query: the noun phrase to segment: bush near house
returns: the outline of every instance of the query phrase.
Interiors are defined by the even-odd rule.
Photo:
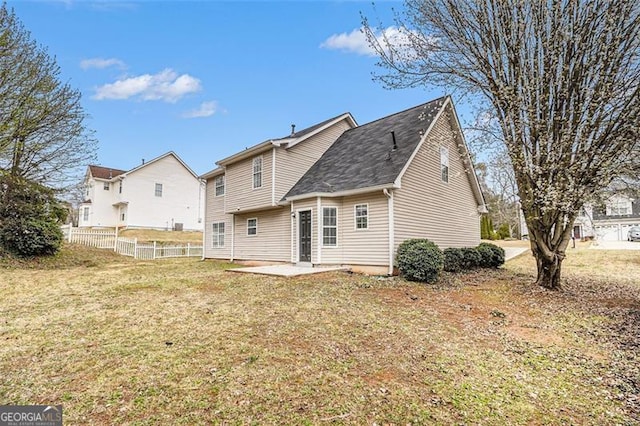
[[[436,244],[426,239],[411,239],[403,242],[398,248],[396,256],[396,262],[402,276],[410,281],[428,282],[428,283],[436,281],[443,268],[444,261],[444,257],[443,253]]]
[[[444,250],[444,264],[443,269],[448,272],[462,272],[472,270],[478,268],[497,268],[505,263],[505,254],[502,248],[490,243],[482,243],[477,247],[453,248],[448,248]]]

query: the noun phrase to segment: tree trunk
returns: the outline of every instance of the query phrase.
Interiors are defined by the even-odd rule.
[[[564,253],[553,253],[552,257],[550,260],[539,247],[532,248],[532,250],[536,259],[537,267],[537,275],[536,284],[550,290],[561,290],[561,266],[564,259]]]

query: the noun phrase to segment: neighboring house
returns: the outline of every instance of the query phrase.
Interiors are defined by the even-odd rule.
[[[247,261],[274,261],[313,265],[348,265],[373,272],[392,273],[396,247],[408,238],[428,238],[443,247],[477,246],[480,238],[479,215],[485,210],[484,201],[451,99],[444,97],[361,126],[347,113],[283,138],[267,141],[218,162],[219,167],[201,177],[207,181],[205,223],[205,257]]]
[[[204,184],[192,170],[172,151],[160,156],[128,171],[93,165],[88,166],[85,178],[85,201],[80,205],[78,225],[82,227],[119,227],[176,230],[203,230],[204,194]]]
[[[612,190],[609,195],[602,204],[591,206],[586,206],[583,213],[576,222],[574,226],[574,233],[579,231],[583,233],[575,236],[583,238],[594,237],[598,240],[626,240],[629,229],[633,226],[640,226],[640,196],[631,192],[619,190]],[[581,226],[580,230],[577,226]]]
[[[574,222],[572,236],[580,240],[590,239],[614,241],[626,240],[630,228],[634,226],[640,226],[640,197],[628,191],[613,189],[608,190],[609,196],[599,205],[586,204]],[[521,226],[524,231],[523,235],[527,234],[526,224],[521,214]]]

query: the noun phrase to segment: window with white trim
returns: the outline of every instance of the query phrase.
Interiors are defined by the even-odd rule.
[[[121,181],[119,181],[119,192],[121,195],[123,187],[123,182]]]
[[[257,230],[258,222],[257,218],[250,218],[252,219],[247,219],[247,235],[250,236],[257,235]]]
[[[354,209],[355,213],[355,226],[356,230],[361,230],[368,229],[368,204],[358,204],[360,205],[355,205]]]
[[[163,184],[159,183],[156,183],[155,186],[155,196],[158,197],[162,197],[163,191]]]
[[[89,207],[84,207],[83,212],[83,221],[88,221],[89,217]]]
[[[225,222],[220,222],[218,223],[212,223],[212,248],[224,248],[225,232]]]
[[[444,147],[440,147],[440,152],[441,174],[441,178],[442,182],[446,182],[445,183],[449,181],[449,152],[448,148]]]
[[[103,185],[103,189],[107,191],[110,189],[110,183],[108,182],[104,182]]]
[[[323,207],[323,246],[328,247],[333,247],[337,246],[337,207]]]
[[[221,196],[225,195],[225,177],[226,176],[222,175],[216,177],[214,182],[215,188],[215,196]]]
[[[262,156],[260,156],[253,159],[253,189],[259,188],[262,187],[262,172],[263,160]]]
[[[632,200],[624,196],[617,195],[610,197],[606,204],[606,216],[613,216],[628,215],[632,214]]]

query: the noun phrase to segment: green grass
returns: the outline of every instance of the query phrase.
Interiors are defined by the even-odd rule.
[[[35,262],[0,260],[0,372],[0,400],[5,404],[62,404],[67,424],[416,424],[632,424],[639,421],[637,407],[629,403],[639,360],[623,342],[634,342],[635,331],[620,327],[634,309],[639,310],[637,287],[605,281],[602,285],[616,291],[616,298],[602,298],[592,292],[599,280],[579,277],[580,268],[566,267],[571,280],[565,293],[552,293],[530,286],[532,271],[523,257],[503,270],[444,276],[435,287],[391,279],[333,273],[289,279],[224,272],[228,264],[188,259],[137,261],[99,250],[69,246],[55,259]],[[640,267],[629,258],[631,272],[640,275]],[[590,263],[587,252],[579,261]]]

